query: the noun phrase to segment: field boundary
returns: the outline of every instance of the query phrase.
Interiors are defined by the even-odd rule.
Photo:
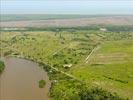
[[[93,53],[97,51],[100,47],[100,45],[99,45],[95,47],[94,48],[88,56],[86,57],[85,62],[86,63],[88,63],[90,58]]]

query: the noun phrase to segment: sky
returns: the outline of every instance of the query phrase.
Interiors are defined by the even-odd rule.
[[[101,14],[129,14],[127,15],[133,14],[133,0],[1,0],[1,10],[0,8],[1,14],[88,14],[92,15]]]

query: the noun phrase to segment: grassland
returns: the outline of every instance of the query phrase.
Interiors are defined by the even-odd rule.
[[[105,32],[97,30],[91,30],[87,29],[83,30],[76,30],[72,31],[72,29],[68,30],[63,30],[58,31],[2,31],[1,34],[2,38],[0,42],[1,46],[2,55],[4,56],[8,55],[12,55],[26,58],[40,63],[48,73],[52,83],[50,95],[54,100],[78,100],[78,96],[80,99],[80,95],[85,95],[81,93],[83,88],[89,87],[89,89],[99,87],[103,89],[112,93],[116,92],[120,97],[132,99],[133,97],[133,67],[132,69],[133,63],[133,32],[115,32],[107,31]],[[103,93],[106,94],[101,89],[102,93],[100,95]],[[119,97],[115,100],[120,100]],[[89,95],[92,92],[88,92]],[[110,99],[113,100],[115,99]]]
[[[86,81],[89,83],[95,84],[111,91],[114,91],[120,94],[121,95],[126,96],[132,98],[133,88],[133,81],[132,76],[133,78],[133,72],[132,68],[133,64],[133,41],[131,40],[121,40],[119,41],[109,41],[101,45],[99,49],[93,54],[91,56],[87,64],[80,66],[73,68],[71,73],[75,76],[80,78],[81,79]]]

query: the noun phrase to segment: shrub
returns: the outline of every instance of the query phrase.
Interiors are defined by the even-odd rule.
[[[124,99],[120,97],[115,93],[111,93],[107,91],[102,89],[103,88],[97,88],[99,87],[90,89],[85,88],[81,91],[80,92],[79,94],[80,100],[124,100]]]
[[[46,84],[46,81],[44,80],[40,80],[39,83],[39,88],[43,88]]]
[[[3,61],[0,61],[0,75],[3,71],[5,66]]]

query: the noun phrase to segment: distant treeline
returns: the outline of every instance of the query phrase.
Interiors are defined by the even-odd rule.
[[[65,31],[73,32],[81,30],[91,30],[98,31],[103,28],[104,29],[106,29],[106,31],[117,32],[124,32],[122,31],[126,32],[130,32],[133,31],[133,25],[91,25],[89,26],[85,26],[71,27],[39,27],[41,28],[33,27],[19,28],[1,28],[1,31],[52,31],[56,32]]]
[[[133,31],[133,25],[120,25],[118,26],[112,25],[108,26],[104,26],[106,27],[108,31],[118,32],[123,31]]]
[[[104,17],[108,15],[86,15],[71,14],[20,14],[22,15],[16,14],[2,14],[1,17],[1,21],[17,21],[32,20],[42,20],[57,19],[68,19],[79,18],[83,18],[98,17],[103,17],[104,16]]]

